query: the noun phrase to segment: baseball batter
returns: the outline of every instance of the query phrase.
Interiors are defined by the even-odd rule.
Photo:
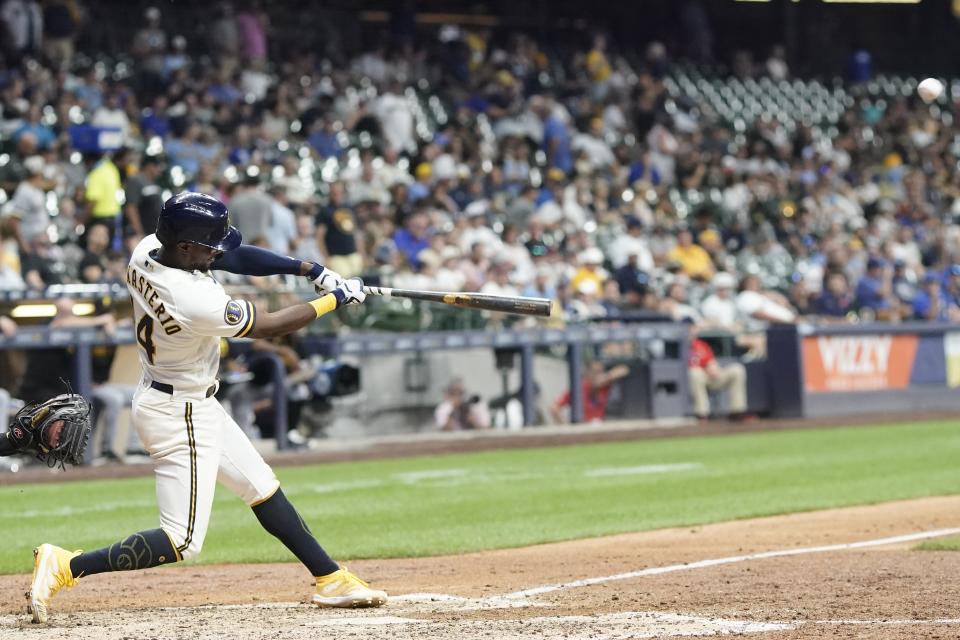
[[[34,622],[47,621],[50,600],[61,588],[75,586],[80,578],[103,572],[144,569],[198,556],[208,529],[216,481],[220,481],[249,505],[263,527],[287,546],[316,579],[315,605],[333,607],[379,606],[386,602],[387,593],[372,588],[330,558],[280,488],[276,476],[238,426],[214,397],[218,384],[219,340],[224,337],[266,337],[288,334],[341,306],[365,301],[361,279],[342,280],[339,275],[315,263],[301,261],[241,243],[240,231],[229,225],[227,206],[211,196],[188,192],[172,197],[163,204],[155,235],[146,236],[134,250],[125,277],[132,298],[142,378],[133,400],[132,421],[155,464],[156,492],[160,515],[160,528],[135,533],[105,548],[86,552],[72,552],[46,543],[36,549],[32,587],[27,595]],[[291,274],[309,276],[322,297],[270,313],[246,301],[231,299],[211,273],[211,268],[247,275]]]

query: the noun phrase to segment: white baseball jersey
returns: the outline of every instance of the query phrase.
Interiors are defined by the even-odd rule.
[[[139,356],[145,374],[151,380],[171,385],[177,389],[207,387],[215,383],[219,365],[219,338],[224,337],[242,337],[250,332],[255,322],[255,308],[250,302],[230,298],[211,274],[168,267],[157,262],[150,254],[162,244],[152,233],[143,239],[134,250],[126,274],[126,281],[133,300]]]
[[[193,558],[200,552],[207,532],[217,480],[251,506],[270,498],[280,486],[276,476],[234,420],[207,390],[215,382],[219,364],[219,337],[247,336],[256,321],[252,304],[231,299],[211,275],[165,267],[149,254],[162,245],[153,234],[143,239],[134,250],[125,278],[133,300],[140,360],[145,374],[134,395],[131,417],[144,446],[154,460],[161,528],[166,532],[181,559]],[[151,381],[172,385],[173,393],[152,388]]]

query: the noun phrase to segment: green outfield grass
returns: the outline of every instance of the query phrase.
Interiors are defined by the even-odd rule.
[[[960,551],[960,537],[953,537],[929,541],[917,546],[921,550],[944,551]]]
[[[320,540],[337,559],[414,556],[516,546],[567,539],[960,492],[960,422],[931,422],[890,426],[806,430],[462,454],[278,469],[284,488]],[[152,478],[0,487],[0,526],[5,542],[0,553],[0,572],[27,572],[32,568],[31,548],[45,540],[71,548],[92,548],[111,543],[130,532],[159,526]],[[199,563],[292,561],[287,551],[260,528],[250,510],[220,486],[216,496],[211,528]]]

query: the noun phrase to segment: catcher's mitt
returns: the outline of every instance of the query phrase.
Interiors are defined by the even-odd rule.
[[[56,396],[41,403],[35,403],[25,406],[16,414],[7,434],[10,441],[18,451],[34,454],[51,468],[59,465],[62,469],[65,463],[79,465],[88,442],[92,427],[89,417],[90,406],[84,397],[78,394],[69,393]]]

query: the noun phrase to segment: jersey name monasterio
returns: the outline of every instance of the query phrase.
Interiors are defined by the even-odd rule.
[[[211,274],[168,267],[156,262],[155,251],[162,245],[154,234],[145,237],[134,250],[126,272],[126,283],[132,297],[140,362],[147,379],[171,385],[176,389],[188,389],[208,387],[214,383],[219,367],[220,337],[244,337],[252,330],[256,319],[256,309],[249,301],[231,299]]]

